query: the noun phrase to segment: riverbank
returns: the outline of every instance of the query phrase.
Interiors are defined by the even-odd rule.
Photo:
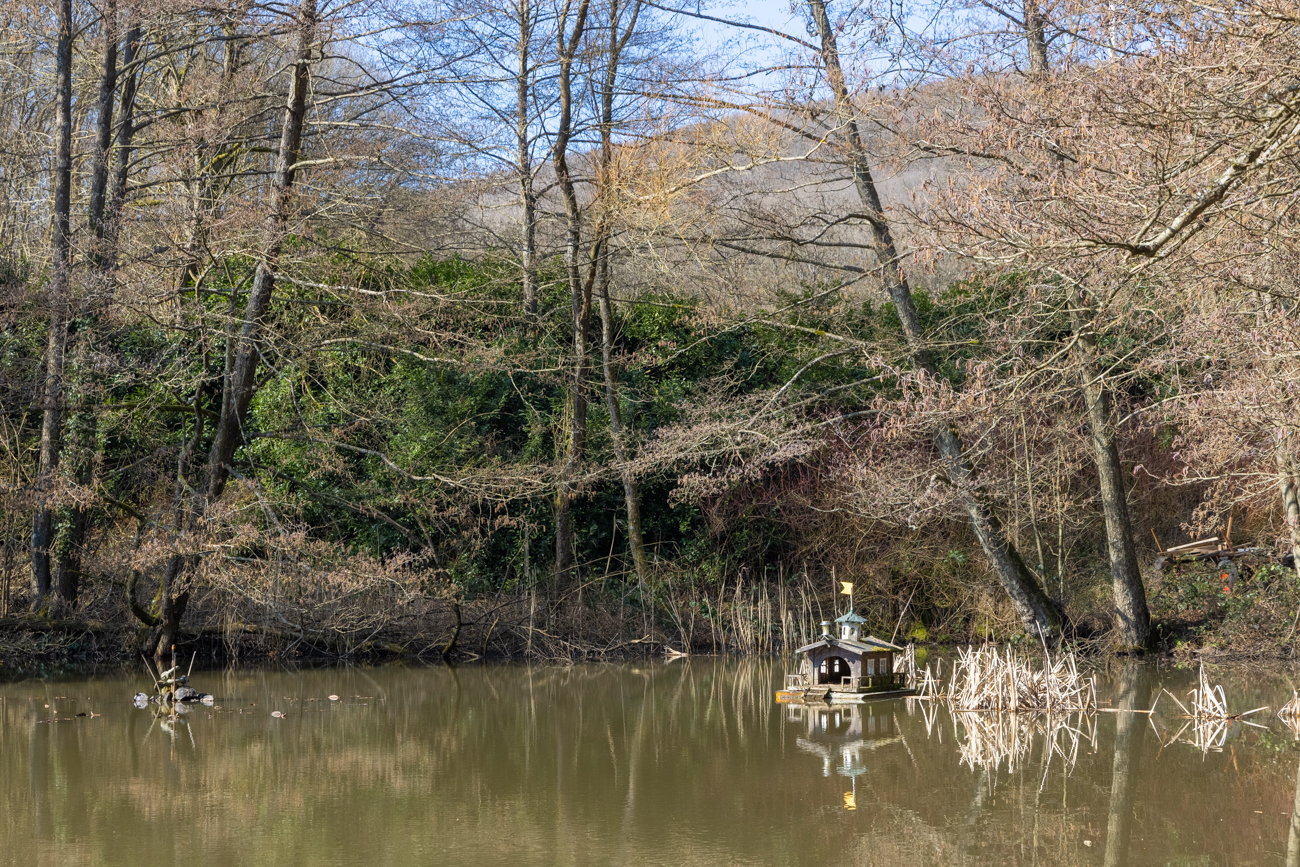
[[[789,610],[760,615],[772,605],[669,606],[654,610],[589,592],[584,599],[548,600],[538,594],[496,596],[452,602],[433,600],[359,629],[344,629],[344,622],[320,625],[252,623],[221,617],[225,609],[207,604],[195,606],[176,646],[181,656],[197,655],[205,665],[276,660],[380,662],[394,660],[430,661],[525,660],[563,662],[624,660],[662,655],[669,651],[699,656],[780,656],[810,640],[817,619]],[[1279,616],[1277,597],[1260,594],[1255,599],[1215,600],[1211,611],[1167,613],[1153,620],[1154,643],[1145,655],[1185,659],[1292,661],[1297,655],[1295,616]],[[124,610],[86,619],[23,615],[0,618],[0,669],[12,670],[131,662],[151,645],[150,631],[137,622]],[[931,649],[988,641],[1036,648],[1037,642],[990,619],[980,629],[932,636],[921,623],[892,631],[881,622],[869,628],[879,636]],[[1118,647],[1095,614],[1076,620],[1068,645],[1096,658],[1114,653]]]

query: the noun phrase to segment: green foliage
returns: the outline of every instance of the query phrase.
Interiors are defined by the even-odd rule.
[[[236,465],[241,481],[255,487],[265,507],[243,509],[241,521],[289,523],[312,541],[383,559],[412,554],[466,594],[487,594],[547,583],[553,566],[553,477],[566,437],[571,345],[568,288],[560,261],[541,263],[539,319],[525,323],[517,265],[504,259],[364,257],[292,238],[293,278],[280,281],[267,320],[260,379]],[[720,313],[685,292],[659,292],[618,308],[617,343],[622,414],[636,448],[672,426],[692,424],[704,407],[757,407],[778,388],[808,419],[834,418],[898,394],[891,370],[907,353],[892,305],[854,299],[830,285],[789,286],[766,313]],[[779,459],[755,468],[740,450],[726,458],[681,456],[639,476],[645,543],[669,577],[632,594],[623,495],[613,459],[597,346],[590,381],[588,460],[582,488],[573,504],[576,552],[584,574],[645,605],[681,604],[704,618],[715,612],[711,597],[741,576],[791,575],[809,559],[858,542],[820,540],[797,519],[819,458]],[[96,328],[101,350],[119,361],[103,378],[97,427],[99,486],[118,502],[164,509],[175,493],[176,457],[191,443],[201,463],[222,405],[221,380],[231,311],[244,304],[256,263],[234,255],[210,268],[201,284],[179,293],[183,327],[163,318],[138,317],[113,332],[88,319],[75,328]],[[990,628],[958,589],[982,581],[969,539],[957,535],[918,549],[893,548],[879,585],[886,600],[890,569],[915,588],[906,635],[916,642]],[[1027,276],[1011,275],[998,281],[966,281],[916,298],[923,326],[934,338],[936,364],[957,387],[988,351],[990,324],[1007,318]],[[1264,601],[1254,590],[1225,601],[1204,575],[1167,588],[1166,611],[1254,629]],[[41,317],[23,314],[0,331],[0,371],[14,381],[34,382],[47,336]],[[675,496],[682,475],[744,468],[708,496]],[[1039,318],[1034,340],[1045,346],[1069,332],[1060,312]],[[1117,337],[1101,351],[1121,355],[1129,346]],[[40,419],[33,413],[23,436],[32,443]],[[251,542],[238,555],[261,558],[266,552]],[[1158,445],[1171,447],[1173,432],[1165,432]]]
[[[354,285],[398,287],[412,295],[456,299],[454,304],[403,302],[404,335],[349,320],[355,339],[333,343],[326,351],[300,354],[277,365],[255,400],[252,425],[262,434],[246,447],[246,459],[261,470],[261,479],[320,537],[380,556],[432,546],[439,563],[463,562],[458,583],[479,590],[521,580],[525,534],[533,571],[544,575],[553,545],[549,497],[531,493],[503,503],[469,502],[439,481],[415,482],[392,469],[395,464],[413,476],[458,478],[468,473],[495,473],[508,480],[554,464],[563,439],[567,392],[552,359],[563,356],[568,339],[566,294],[555,262],[542,271],[542,326],[529,334],[515,311],[522,293],[512,266],[492,261],[438,260],[426,257],[403,272],[333,260],[337,279]],[[755,322],[712,327],[695,299],[664,294],[644,298],[622,311],[619,356],[627,360],[619,374],[625,424],[641,439],[681,419],[684,406],[702,396],[739,398],[781,385],[820,342],[814,335]],[[736,522],[721,544],[698,504],[670,502],[680,466],[640,478],[646,545],[663,556],[679,556],[709,584],[738,562],[762,562],[779,542],[771,509]],[[623,493],[616,475],[607,474],[587,487],[574,504],[579,560],[625,568],[621,524]],[[597,380],[590,406],[590,464],[599,467],[611,458],[603,393]],[[289,290],[276,308],[282,330],[303,332],[310,325],[287,322],[301,293]],[[811,388],[843,376],[861,377],[863,370],[848,364],[810,376]],[[433,347],[417,336],[436,332],[454,336]],[[810,321],[808,311],[795,309],[792,322]]]

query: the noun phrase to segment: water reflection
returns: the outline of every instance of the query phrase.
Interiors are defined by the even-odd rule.
[[[0,864],[137,864],[145,851],[151,864],[544,865],[886,864],[1043,865],[1176,863],[1295,864],[1300,856],[1300,744],[1287,732],[1244,729],[1219,752],[1162,747],[1143,714],[1101,712],[1090,719],[981,714],[972,720],[919,701],[899,699],[840,706],[776,706],[781,663],[684,660],[677,663],[553,668],[371,669],[203,675],[220,706],[160,717],[129,705],[139,685],[130,677],[66,684],[17,683],[0,690]],[[1185,672],[1147,668],[1117,669],[1099,684],[1100,698],[1120,710],[1147,708],[1156,687],[1185,688]],[[1251,707],[1290,693],[1290,684],[1252,675],[1231,698]]]
[[[1142,748],[1148,725],[1142,714],[1134,712],[1147,709],[1151,699],[1152,683],[1145,671],[1135,666],[1126,666],[1120,672],[1116,686],[1117,698],[1116,731],[1112,764],[1104,867],[1119,867],[1128,863],[1128,854],[1133,818],[1133,800],[1137,779],[1141,772]]]
[[[151,720],[150,726],[144,736],[145,741],[153,734],[155,727],[171,739],[174,750],[178,732],[183,732],[188,735],[191,748],[197,750],[193,732],[188,724],[187,715],[193,710],[190,706],[180,704],[169,706],[149,705],[144,708],[137,708],[148,715]]]
[[[1031,760],[1036,744],[1040,744],[1041,762],[1045,777],[1058,755],[1066,774],[1072,771],[1077,761],[1081,743],[1096,748],[1095,715],[1079,713],[1064,715],[1040,712],[1024,713],[988,713],[951,711],[957,736],[961,762],[972,768],[982,768],[998,772],[1004,762],[1009,773]]]
[[[850,788],[843,796],[844,807],[849,810],[857,810],[857,778],[868,771],[866,756],[869,751],[885,745],[901,742],[892,708],[886,713],[884,704],[869,703],[834,706],[828,705],[786,705],[786,723],[802,724],[806,732],[795,741],[798,749],[822,759],[822,777],[835,775],[849,778]]]

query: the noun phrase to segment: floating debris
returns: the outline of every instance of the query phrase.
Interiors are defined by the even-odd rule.
[[[284,713],[279,711],[275,711],[271,713],[271,717],[281,719],[285,717]]]
[[[341,698],[337,695],[332,694],[327,697],[331,701],[337,701]]]

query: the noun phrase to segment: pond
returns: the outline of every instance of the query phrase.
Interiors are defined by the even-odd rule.
[[[1188,727],[1167,695],[1153,715],[1109,712],[1068,718],[963,716],[915,699],[882,700],[858,707],[779,706],[772,700],[785,669],[781,661],[695,660],[561,667],[363,668],[195,673],[192,683],[217,698],[172,720],[132,706],[131,695],[148,684],[142,671],[78,680],[28,681],[0,684],[0,864],[364,865],[1093,864],[1299,864],[1300,744],[1291,730],[1266,713],[1251,717],[1265,726]],[[1162,686],[1181,696],[1195,683],[1195,671],[1167,666],[1112,666],[1097,673],[1102,705],[1149,709]],[[1297,678],[1285,670],[1210,669],[1234,711],[1285,703]]]

